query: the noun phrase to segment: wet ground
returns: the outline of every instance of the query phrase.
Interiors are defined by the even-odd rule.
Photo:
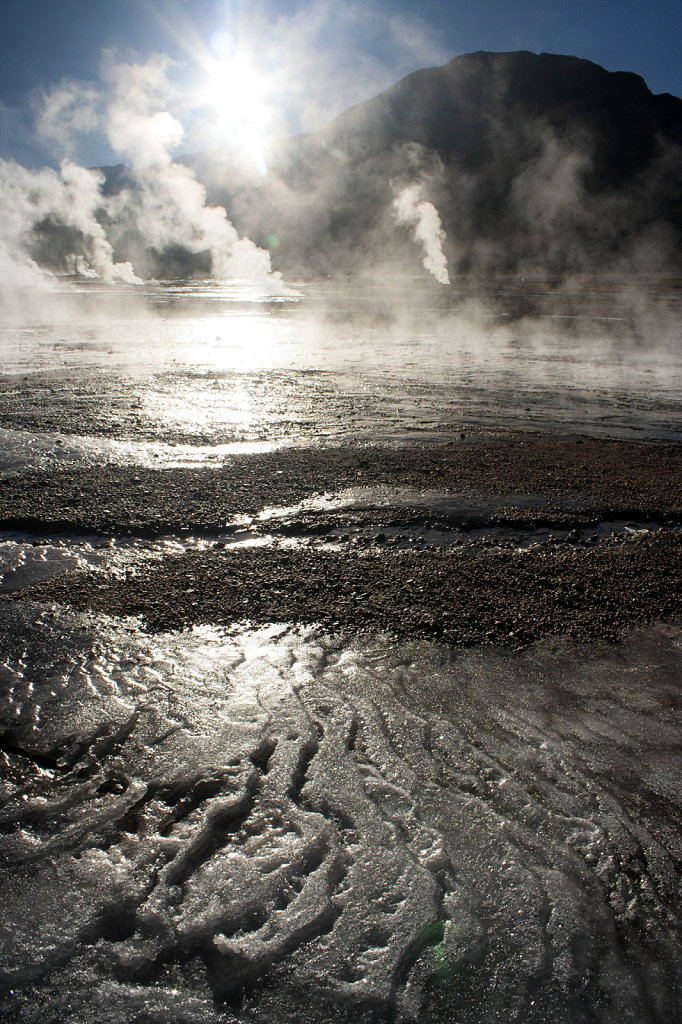
[[[681,454],[679,420],[679,291],[656,293],[640,284],[637,303],[620,283],[558,295],[548,284],[501,289],[474,310],[427,290],[411,312],[396,312],[399,293],[359,289],[352,300],[323,288],[277,304],[237,289],[176,284],[129,295],[84,287],[79,297],[54,295],[38,314],[14,304],[6,318],[0,391],[0,762],[0,1012],[7,1021],[320,1022],[673,1022],[681,1011],[680,902]]]
[[[680,630],[639,632],[618,646],[539,645],[521,655],[488,648],[458,653],[439,645],[348,639],[335,632],[272,627],[147,634],[132,622],[11,605],[3,618],[4,754],[3,862],[4,1014],[16,1020],[314,1021],[389,1020],[673,1021],[679,1004],[680,716]]]

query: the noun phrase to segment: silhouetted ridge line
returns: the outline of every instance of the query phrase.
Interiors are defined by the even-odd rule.
[[[419,273],[422,257],[412,232],[397,221],[393,202],[400,188],[419,183],[421,199],[436,206],[445,235],[444,252],[451,270],[482,276],[497,272],[579,273],[603,268],[620,272],[668,272],[678,266],[682,248],[682,100],[667,94],[653,95],[638,74],[610,71],[577,57],[523,51],[510,53],[479,52],[457,57],[443,66],[416,71],[377,96],[348,110],[320,131],[280,142],[271,154],[265,179],[236,152],[214,152],[184,158],[207,188],[210,202],[223,205],[238,231],[271,250],[276,265],[286,273],[331,274],[387,269]],[[142,255],[129,234],[119,240],[122,255],[134,257],[135,268],[161,275],[166,257],[173,268],[191,269],[196,257],[178,260],[178,252]],[[107,191],[129,186],[125,168],[104,169]]]

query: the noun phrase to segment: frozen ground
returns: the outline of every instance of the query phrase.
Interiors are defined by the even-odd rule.
[[[680,1005],[680,633],[675,630],[641,633],[622,646],[575,648],[565,642],[515,655],[492,650],[454,653],[435,645],[397,646],[386,641],[360,642],[283,627],[146,635],[133,620],[120,622],[16,606],[5,609],[2,626],[3,748],[5,767],[0,854],[7,872],[1,898],[5,1019],[28,1021],[387,1021],[675,1021]]]
[[[10,497],[0,542],[0,627],[0,1018],[14,1024],[330,1024],[546,1024],[676,1024],[682,1013],[680,627],[674,621],[628,632],[619,643],[581,643],[559,636],[514,652],[497,646],[459,648],[281,621],[257,628],[245,621],[152,633],[139,621],[26,600],[25,588],[68,571],[94,570],[135,594],[136,580],[177,558],[210,571],[261,545],[271,572],[243,595],[278,586],[277,552],[317,558],[325,549],[357,570],[369,556],[399,569],[406,551],[417,568],[463,552],[474,573],[477,558],[548,559],[539,579],[551,604],[551,566],[579,558],[592,592],[603,585],[589,574],[592,552],[679,548],[679,501],[673,502],[675,454],[680,435],[679,287],[663,292],[578,282],[569,295],[537,282],[500,290],[480,304],[452,303],[431,287],[406,304],[401,288],[303,292],[301,299],[273,303],[241,289],[178,283],[122,292],[94,287],[4,306],[0,344],[0,485]],[[471,473],[486,485],[456,488],[457,456],[430,456],[428,488],[413,467],[417,441],[433,452],[452,437],[470,448]],[[632,496],[616,448],[584,454],[591,438],[644,439]],[[526,485],[494,486],[515,467],[484,464],[513,431],[526,474]],[[578,438],[570,462],[548,443],[531,487],[535,433]],[[431,586],[415,569],[392,614],[415,609],[414,585]],[[38,510],[32,533],[12,522],[12,504]],[[190,621],[201,584],[178,573]],[[385,480],[371,452],[402,451]],[[614,598],[604,576],[603,603],[627,611],[628,585]],[[338,452],[326,492],[321,445]],[[666,480],[656,484],[651,452],[666,458]],[[206,531],[179,530],[189,512]],[[271,453],[240,464],[229,460],[251,451]],[[556,602],[580,601],[564,587]]]

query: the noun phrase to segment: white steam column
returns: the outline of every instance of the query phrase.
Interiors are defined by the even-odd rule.
[[[422,245],[424,251],[423,266],[442,284],[450,284],[446,260],[442,247],[446,235],[441,223],[439,213],[432,203],[421,198],[422,188],[421,184],[415,183],[405,187],[396,195],[393,205],[397,222],[412,228],[414,239]]]

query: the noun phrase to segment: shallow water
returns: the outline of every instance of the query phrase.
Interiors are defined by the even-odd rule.
[[[456,654],[428,643],[401,647],[382,640],[360,642],[282,627],[147,635],[135,624],[18,607],[7,609],[2,626],[4,788],[0,856],[12,869],[1,897],[4,979],[29,1021],[71,1010],[73,1020],[131,1021],[142,1000],[167,1020],[392,1020],[673,1021],[680,998],[679,926],[680,772],[679,632],[649,632],[620,648],[558,644],[518,655],[489,651]]]
[[[682,377],[679,292],[648,295],[636,308],[624,304],[621,282],[601,294],[569,300],[546,285],[531,289],[536,313],[520,317],[503,312],[518,301],[517,291],[501,289],[475,305],[414,281],[380,289],[364,284],[302,286],[300,296],[276,300],[234,287],[178,282],[123,290],[91,285],[42,297],[26,296],[20,307],[5,308],[0,343],[0,471],[109,461],[154,465],[218,464],[236,451],[286,444],[403,442],[437,440],[469,431],[542,430],[613,436],[679,438],[679,396]],[[570,308],[571,316],[545,312]]]

